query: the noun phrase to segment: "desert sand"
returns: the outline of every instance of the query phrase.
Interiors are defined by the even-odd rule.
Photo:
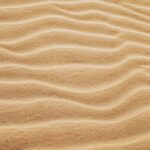
[[[150,0],[0,0],[0,150],[150,150]]]

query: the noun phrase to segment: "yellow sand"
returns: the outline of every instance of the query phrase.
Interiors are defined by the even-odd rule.
[[[0,150],[150,150],[150,0],[0,0]]]

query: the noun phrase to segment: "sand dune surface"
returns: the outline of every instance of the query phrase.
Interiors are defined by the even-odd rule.
[[[0,150],[150,150],[150,0],[20,0],[0,0]]]

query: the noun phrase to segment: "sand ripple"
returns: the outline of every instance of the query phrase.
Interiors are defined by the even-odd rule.
[[[58,0],[54,1],[50,0],[26,0],[21,1],[17,0],[0,0],[0,150],[101,150],[150,150],[150,9],[150,0],[77,0]]]

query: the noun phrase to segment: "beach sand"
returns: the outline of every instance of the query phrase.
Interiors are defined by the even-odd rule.
[[[150,0],[0,0],[0,150],[150,150]]]

